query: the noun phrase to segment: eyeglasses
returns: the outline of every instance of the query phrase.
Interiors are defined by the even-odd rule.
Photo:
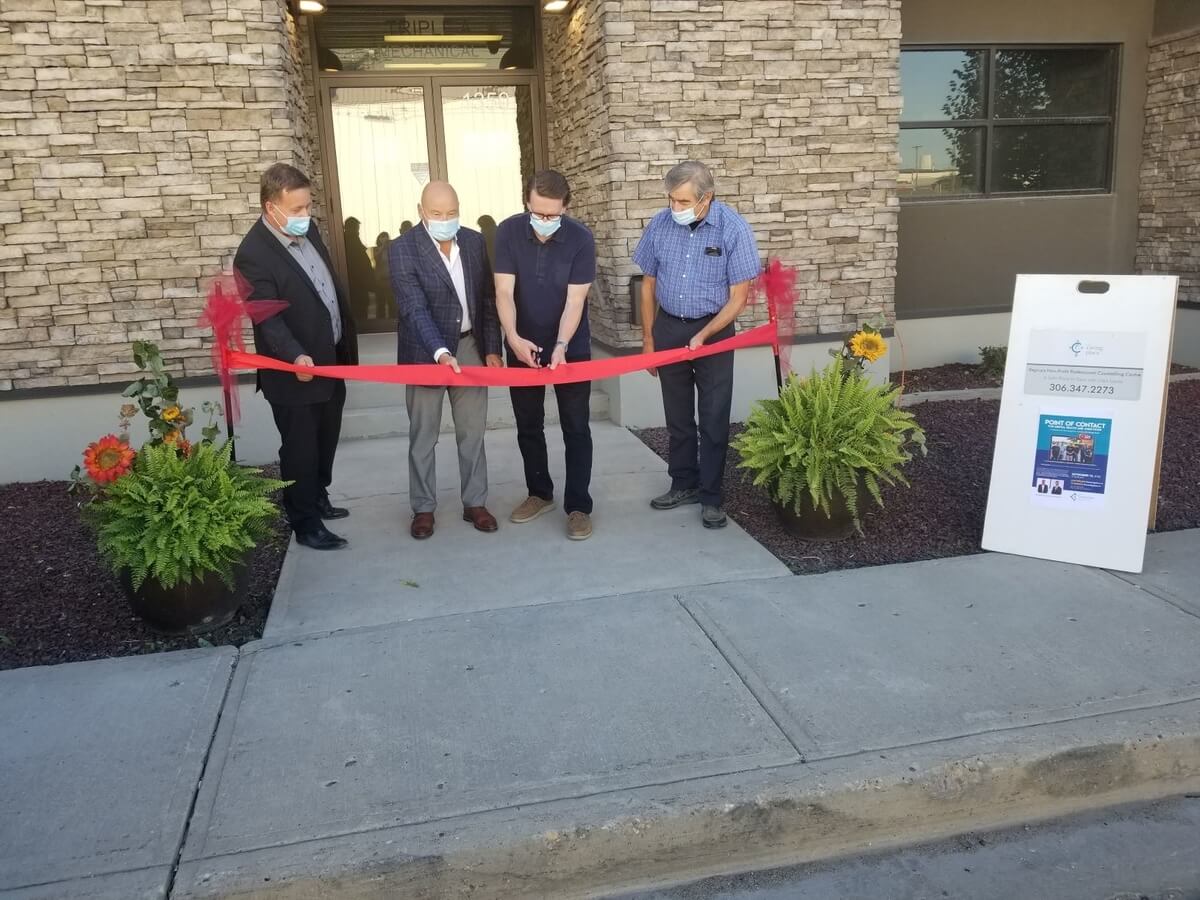
[[[559,214],[553,215],[539,214],[531,210],[530,215],[540,221],[547,223],[551,223],[560,221],[562,216]]]

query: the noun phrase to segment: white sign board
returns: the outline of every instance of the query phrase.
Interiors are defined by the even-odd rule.
[[[1019,275],[1017,281],[983,539],[984,549],[1132,572],[1142,571],[1147,526],[1154,513],[1178,281],[1174,276],[1109,276]]]

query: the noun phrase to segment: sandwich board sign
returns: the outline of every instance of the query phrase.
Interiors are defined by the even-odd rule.
[[[982,545],[983,549],[1131,572],[1142,571],[1147,527],[1154,521],[1178,280],[1175,276],[1018,275]]]

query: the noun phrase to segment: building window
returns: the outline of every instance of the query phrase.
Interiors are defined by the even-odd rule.
[[[1117,46],[1070,46],[1020,47],[912,47],[901,51],[900,197],[907,199],[938,199],[1037,194],[1101,193],[1110,191],[1119,58]]]

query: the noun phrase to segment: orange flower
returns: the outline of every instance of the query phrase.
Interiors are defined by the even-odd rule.
[[[184,458],[189,457],[191,452],[192,445],[187,439],[181,438],[178,442],[177,449]]]
[[[181,437],[179,430],[173,430],[164,434],[163,439],[164,443],[174,446]]]
[[[135,457],[135,452],[127,443],[116,436],[110,434],[89,445],[85,450],[83,456],[85,469],[92,480],[100,484],[113,482],[129,470]]]

